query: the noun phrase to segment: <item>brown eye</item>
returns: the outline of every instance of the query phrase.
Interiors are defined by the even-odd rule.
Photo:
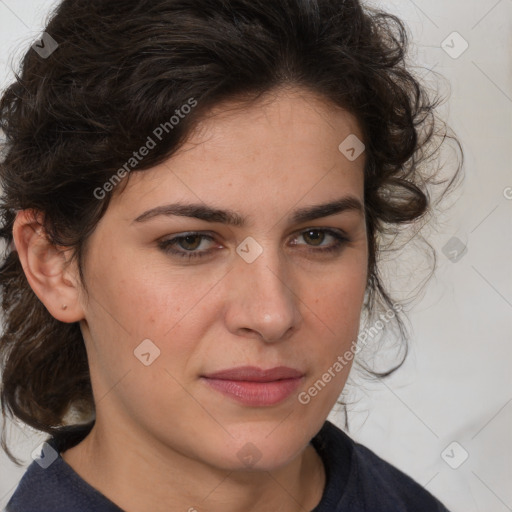
[[[177,240],[177,245],[186,250],[192,250],[190,251],[196,250],[199,246],[203,238],[199,235],[188,235],[184,237],[181,237],[183,238]]]
[[[306,244],[299,244],[296,240],[291,244],[295,246],[301,245],[305,245],[309,248],[308,252],[315,254],[323,254],[340,252],[343,248],[350,240],[345,234],[337,230],[318,228],[313,229],[311,228],[305,230],[300,233],[298,238],[303,238]],[[330,238],[333,239],[334,243],[328,244],[323,243]]]
[[[312,245],[320,245],[322,241],[323,241],[325,237],[325,233],[320,230],[309,230],[305,232],[304,238],[307,242],[308,239],[312,241]]]
[[[211,249],[198,250],[203,241],[214,241],[214,238],[208,235],[200,233],[189,233],[169,239],[160,241],[159,244],[160,249],[167,253],[188,259],[202,257],[212,253]]]

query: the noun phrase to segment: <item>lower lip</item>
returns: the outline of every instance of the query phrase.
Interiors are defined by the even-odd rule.
[[[278,404],[290,396],[300,385],[302,378],[292,378],[269,382],[238,381],[208,378],[201,378],[206,381],[211,387],[245,405],[252,406],[270,406]]]

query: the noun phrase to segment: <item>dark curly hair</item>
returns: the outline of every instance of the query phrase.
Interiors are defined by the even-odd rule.
[[[369,254],[367,292],[364,309],[371,314],[388,309],[396,303],[384,288],[377,263],[395,245],[397,236],[414,225],[415,236],[443,195],[454,186],[462,168],[462,161],[448,177],[439,178],[441,166],[434,166],[444,139],[453,139],[463,155],[458,140],[439,127],[436,109],[441,100],[420,83],[407,62],[408,32],[397,16],[362,5],[356,0],[63,0],[51,15],[45,31],[59,45],[50,56],[29,48],[13,83],[4,92],[0,102],[0,126],[5,135],[0,166],[2,192],[0,236],[7,243],[0,273],[4,330],[0,339],[0,360],[2,364],[1,408],[4,421],[8,414],[41,431],[57,436],[71,410],[83,419],[95,413],[87,356],[79,323],[66,324],[53,318],[28,284],[13,243],[13,223],[18,210],[27,209],[43,212],[42,223],[51,243],[73,249],[82,281],[85,244],[108,206],[112,193],[98,193],[153,132],[193,99],[195,106],[176,124],[161,130],[161,141],[132,171],[140,172],[168,159],[212,108],[225,100],[238,99],[248,103],[278,88],[290,86],[306,90],[354,115],[362,130],[366,152],[364,183]],[[399,345],[407,348],[405,323],[397,311],[394,321],[400,332]],[[379,377],[390,374],[402,363],[385,372],[361,366]],[[10,452],[2,433],[2,447],[14,463],[19,464]]]

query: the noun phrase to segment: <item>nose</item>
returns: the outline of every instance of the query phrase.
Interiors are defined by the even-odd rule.
[[[273,342],[286,339],[297,329],[300,322],[299,302],[285,262],[281,260],[276,252],[266,248],[259,257],[250,264],[241,258],[235,263],[235,268],[228,275],[228,308],[225,318],[229,330],[239,336],[259,338],[266,342]]]

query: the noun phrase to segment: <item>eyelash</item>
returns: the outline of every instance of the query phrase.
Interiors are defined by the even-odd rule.
[[[160,241],[158,245],[163,251],[189,260],[195,258],[200,258],[206,256],[214,252],[210,250],[200,252],[196,251],[175,250],[170,247],[177,245],[182,240],[190,236],[197,236],[203,239],[214,241],[214,237],[198,232],[191,232],[171,239]],[[320,254],[339,253],[345,244],[351,241],[348,238],[337,231],[329,229],[315,228],[310,228],[300,232],[299,236],[305,233],[312,232],[317,232],[330,235],[336,240],[335,244],[327,248],[315,249],[309,249],[308,252]]]

